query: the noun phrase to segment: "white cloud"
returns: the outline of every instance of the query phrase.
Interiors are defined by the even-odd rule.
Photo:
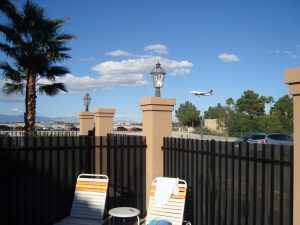
[[[23,111],[17,108],[12,108],[9,110],[13,113],[18,114],[23,113]]]
[[[167,48],[165,45],[161,44],[155,44],[153,45],[149,45],[144,47],[144,51],[157,53],[160,54],[166,54],[168,53]]]
[[[283,52],[284,54],[293,59],[298,57],[291,51],[287,50]]]
[[[191,72],[190,69],[186,68],[176,68],[178,69],[174,69],[172,72],[173,75],[182,75],[189,74]]]
[[[106,53],[106,55],[113,56],[129,56],[132,54],[130,53],[119,49],[117,50]]]
[[[180,75],[187,74],[191,73],[190,68],[194,65],[186,60],[179,61],[167,59],[160,57],[148,56],[144,56],[139,58],[134,59],[130,59],[119,61],[106,61],[94,66],[90,69],[100,74],[98,77],[87,76],[83,76],[79,77],[68,73],[65,77],[61,77],[57,79],[57,82],[62,82],[66,84],[69,91],[69,93],[80,92],[105,89],[117,87],[143,86],[149,84],[145,76],[150,76],[150,71],[154,68],[156,63],[159,61],[161,65],[166,71],[168,75]]]
[[[219,58],[221,61],[228,62],[236,62],[240,61],[239,57],[237,55],[225,53],[221,53],[220,55],[219,53]]]
[[[142,86],[147,84],[147,82],[144,78],[142,74],[126,74],[126,76],[122,76],[118,75],[112,76],[107,74],[100,76],[96,78],[89,76],[80,76],[82,77],[75,76],[71,74],[67,74],[65,77],[61,77],[56,81],[58,82],[62,82],[66,84],[69,93],[80,92],[86,91],[89,90],[98,90],[121,86]]]
[[[270,53],[273,54],[284,55],[292,59],[294,59],[298,57],[293,51],[287,50],[284,51],[280,50],[271,50]],[[298,47],[297,45],[296,47]]]

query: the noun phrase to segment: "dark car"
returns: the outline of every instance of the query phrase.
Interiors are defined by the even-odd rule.
[[[133,127],[128,130],[132,131],[136,131],[137,132],[142,131],[142,128],[137,127]]]
[[[117,131],[128,131],[128,129],[124,127],[120,126],[121,127],[117,127]]]
[[[247,136],[243,136],[234,141],[234,147],[237,148],[243,143],[247,143],[248,139],[249,139],[250,135],[245,135]]]
[[[291,136],[286,134],[280,133],[255,133],[250,136],[248,140],[249,143],[265,144],[269,144],[286,145],[293,145],[293,140]]]

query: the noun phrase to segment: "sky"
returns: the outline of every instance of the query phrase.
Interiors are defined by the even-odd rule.
[[[56,117],[66,117],[77,116],[79,112],[84,111],[83,98],[87,92],[91,97],[90,111],[96,108],[116,108],[115,120],[142,121],[142,113],[139,103],[140,99],[155,96],[150,73],[158,61],[167,73],[161,93],[164,98],[176,98],[175,110],[186,101],[192,102],[202,113],[211,106],[215,106],[219,103],[224,104],[228,98],[239,99],[245,90],[252,90],[260,95],[271,96],[276,100],[284,95],[288,94],[288,88],[284,81],[284,73],[286,69],[300,67],[300,0],[252,0],[248,1],[232,0],[214,0],[210,1],[198,0],[87,0],[83,1],[57,0],[35,0],[34,2],[44,7],[47,17],[65,19],[66,22],[61,31],[75,35],[77,38],[69,42],[68,46],[72,49],[69,53],[72,58],[59,64],[69,68],[71,73],[56,81],[66,83],[69,92],[59,94],[53,97],[38,94],[37,103],[37,114],[41,116]],[[6,96],[0,93],[0,114],[15,115],[24,113],[24,96]],[[197,97],[191,94],[191,90],[208,91],[213,88],[213,96]],[[23,4],[24,0],[12,0],[19,7]],[[7,60],[6,56],[0,53],[0,61]],[[1,75],[0,86],[5,82]]]

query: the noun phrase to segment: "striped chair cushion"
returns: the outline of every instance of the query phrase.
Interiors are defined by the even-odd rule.
[[[166,220],[172,223],[172,225],[182,225],[186,194],[187,186],[186,182],[183,180],[179,180],[179,193],[180,194],[176,195],[173,194],[167,203],[163,208],[157,207],[156,208],[154,196],[156,188],[156,186],[155,179],[152,184],[151,193],[151,195],[149,201],[147,215],[146,220],[146,224],[149,224],[151,220]]]
[[[108,186],[108,178],[102,175],[100,176],[95,176],[95,178],[84,178],[89,175],[80,175],[77,180],[75,193],[71,213],[71,217],[85,218],[92,219],[102,220],[104,212],[106,199],[106,195]]]

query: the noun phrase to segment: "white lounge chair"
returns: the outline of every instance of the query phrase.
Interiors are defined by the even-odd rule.
[[[100,225],[104,222],[103,217],[105,207],[107,191],[108,187],[108,178],[106,175],[90,174],[80,174],[77,179],[76,187],[70,216],[69,216],[54,225]]]
[[[154,179],[152,183],[151,191],[151,195],[149,201],[147,214],[145,223],[143,224],[149,224],[151,220],[165,220],[169,222],[173,225],[182,225],[182,223],[190,224],[191,225],[191,223],[187,221],[183,221],[184,217],[183,218],[184,214],[185,200],[187,191],[187,186],[186,181],[179,179],[178,188],[179,186],[179,194],[177,195],[172,194],[171,197],[166,204],[162,207],[157,206],[156,207],[154,195],[155,197],[156,183],[156,179]]]

